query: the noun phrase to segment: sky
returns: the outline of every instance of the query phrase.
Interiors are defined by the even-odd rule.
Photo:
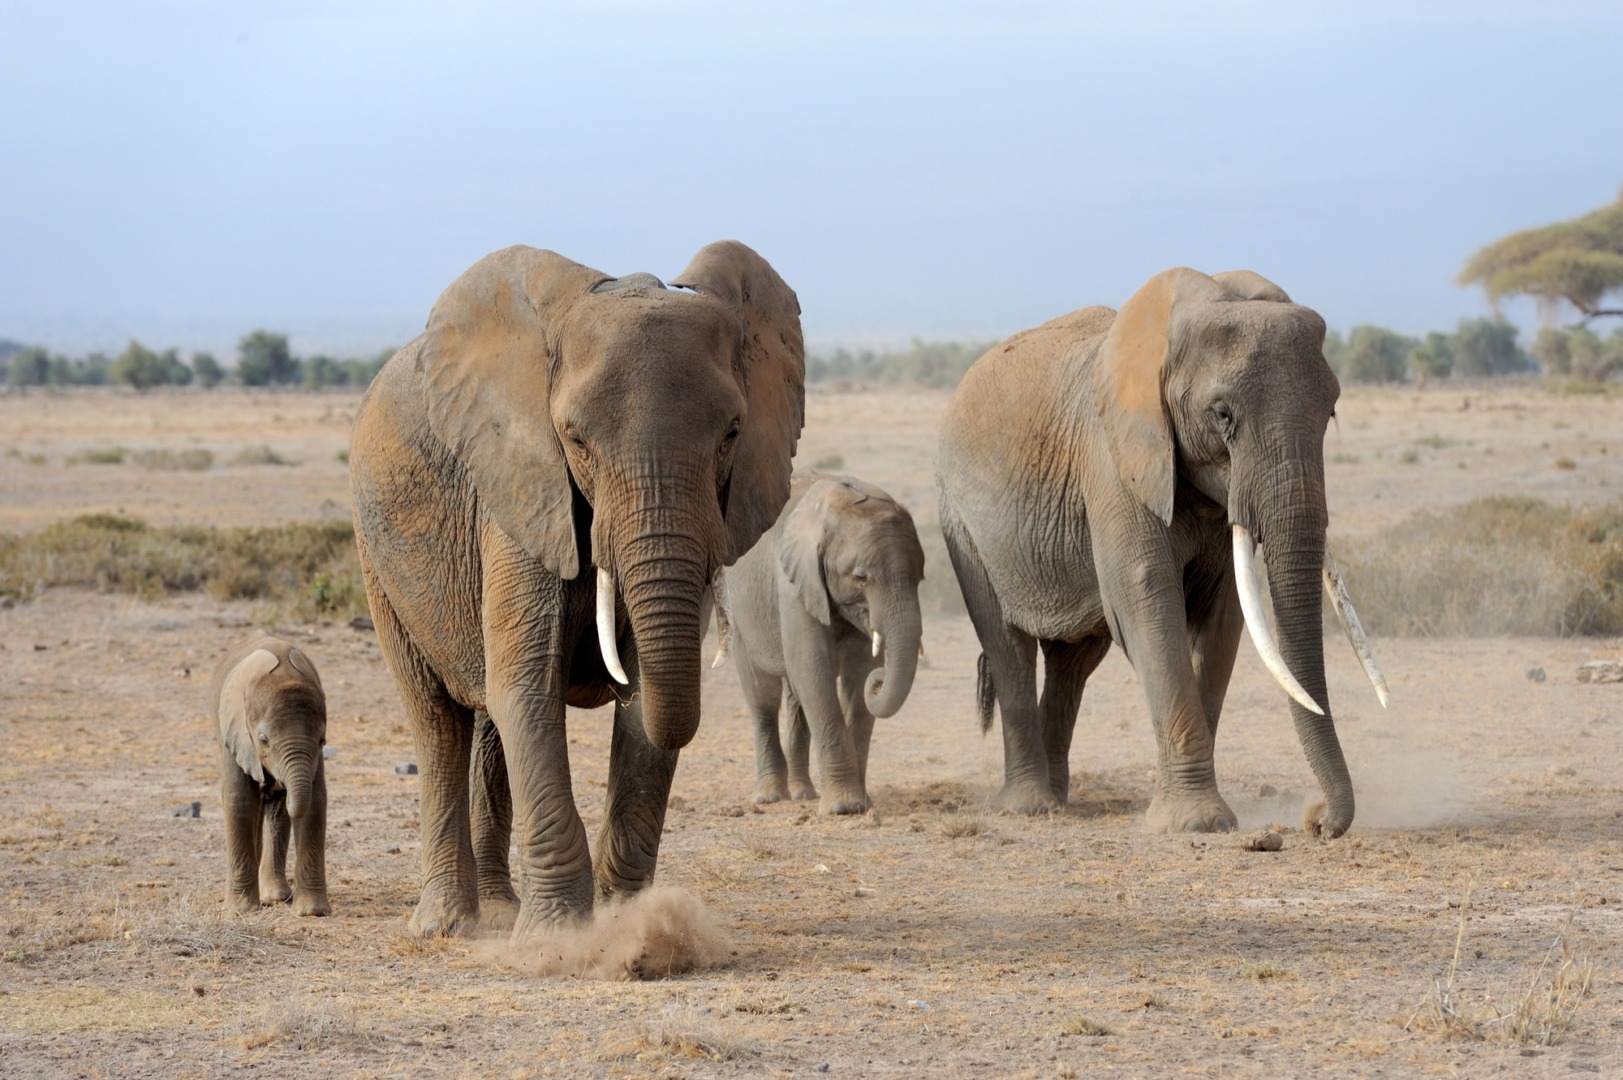
[[[669,280],[704,243],[731,236],[752,245],[797,289],[809,346],[895,347],[912,338],[993,340],[1080,306],[1121,303],[1151,275],[1172,265],[1260,271],[1340,329],[1368,321],[1415,333],[1488,312],[1482,293],[1453,284],[1465,257],[1506,232],[1572,217],[1616,199],[1623,177],[1623,4],[1594,2],[1122,3],[825,2],[408,3],[13,2],[0,3],[0,336],[74,353],[126,343],[233,352],[236,339],[257,326],[289,332],[295,351],[365,355],[414,337],[440,291],[484,253],[518,242],[550,249],[614,275],[646,270]],[[1529,331],[1537,324],[1530,304],[1505,309]]]

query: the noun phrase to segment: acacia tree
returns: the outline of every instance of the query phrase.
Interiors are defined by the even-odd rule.
[[[1616,202],[1569,221],[1516,232],[1478,250],[1466,263],[1456,279],[1461,285],[1481,285],[1494,305],[1503,297],[1520,295],[1533,297],[1545,319],[1553,321],[1562,304],[1569,304],[1581,315],[1579,326],[1603,316],[1623,316],[1623,305],[1607,306],[1609,297],[1623,302],[1623,191]]]

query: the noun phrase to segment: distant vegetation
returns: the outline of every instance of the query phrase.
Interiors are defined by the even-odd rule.
[[[286,334],[259,329],[240,339],[235,368],[226,369],[210,352],[194,352],[187,363],[174,347],[159,353],[134,340],[115,358],[98,352],[77,359],[9,341],[0,341],[0,372],[6,385],[19,387],[124,386],[143,392],[159,387],[197,385],[206,390],[222,385],[303,387],[313,389],[336,387],[365,388],[394,350],[389,348],[371,357],[341,359],[319,354],[304,359],[291,353]]]
[[[1616,202],[1569,221],[1516,232],[1482,248],[1468,260],[1456,279],[1462,285],[1480,285],[1494,304],[1506,296],[1526,296],[1536,300],[1546,321],[1552,324],[1565,305],[1575,309],[1584,323],[1603,316],[1623,317],[1623,303],[1607,307],[1608,299],[1623,301],[1623,192]]]
[[[807,357],[807,379],[811,382],[849,382],[873,384],[906,384],[930,387],[950,388],[956,386],[971,364],[995,343],[988,341],[946,342],[928,341],[915,337],[905,350],[881,352],[865,349],[855,352],[840,348],[827,355],[812,355]]]

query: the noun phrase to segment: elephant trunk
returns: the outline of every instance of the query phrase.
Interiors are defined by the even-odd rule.
[[[898,711],[907,698],[916,674],[922,631],[921,620],[916,591],[904,585],[896,585],[870,595],[869,606],[872,630],[882,643],[883,666],[870,672],[864,687],[865,705],[875,718],[889,718]]]
[[[1354,813],[1354,792],[1329,706],[1324,665],[1322,587],[1327,516],[1323,496],[1322,468],[1315,473],[1299,462],[1271,486],[1275,494],[1262,513],[1262,540],[1282,657],[1293,677],[1324,712],[1319,716],[1295,700],[1291,704],[1293,720],[1305,754],[1328,804],[1319,823],[1326,837],[1341,836],[1350,826]]]
[[[286,792],[286,808],[290,819],[301,820],[308,814],[312,803],[312,795],[318,748],[301,746],[285,748],[280,754],[277,773]]]
[[[628,520],[633,523],[629,533],[614,546],[617,584],[629,618],[637,658],[636,691],[640,697],[643,723],[648,740],[661,750],[674,751],[686,745],[695,736],[700,718],[702,603],[715,563],[709,539],[719,534],[719,506],[710,521],[702,497],[679,498],[671,480],[652,479],[636,485],[643,492]]]

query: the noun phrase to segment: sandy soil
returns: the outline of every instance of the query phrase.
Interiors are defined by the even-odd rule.
[[[1240,837],[1160,837],[1142,831],[1154,750],[1132,669],[1115,653],[1091,681],[1076,734],[1072,809],[1049,819],[1002,818],[985,808],[1001,777],[1001,740],[980,735],[973,714],[974,633],[961,617],[927,619],[929,660],[903,713],[878,727],[870,769],[873,815],[825,820],[804,804],[751,807],[752,751],[733,670],[707,674],[704,723],[678,770],[659,878],[705,903],[729,936],[720,965],[665,981],[626,983],[527,975],[498,943],[411,940],[402,931],[417,891],[416,781],[395,775],[412,744],[372,635],[340,624],[282,625],[320,664],[331,698],[330,919],[227,915],[215,752],[200,698],[215,660],[267,610],[188,595],[153,604],[67,589],[0,611],[0,1071],[7,1075],[203,1076],[304,1065],[344,1075],[1022,1076],[1623,1075],[1623,687],[1577,683],[1580,661],[1623,656],[1618,640],[1376,640],[1395,698],[1383,714],[1347,649],[1330,642],[1330,692],[1360,800],[1350,836],[1318,844],[1294,827],[1312,785],[1279,692],[1243,650],[1218,743],[1219,780],[1247,830],[1276,825],[1283,851],[1244,852]],[[119,509],[157,521],[266,523],[348,511],[342,450],[352,396],[0,397],[0,530],[30,529],[87,510]],[[1623,484],[1623,410],[1617,400],[1522,391],[1352,391],[1327,448],[1335,528],[1366,531],[1424,504],[1504,490],[1581,500],[1614,498]],[[801,462],[835,456],[933,518],[930,461],[944,394],[813,394]],[[607,715],[571,716],[576,794],[595,835],[606,765]],[[1593,980],[1553,1047],[1515,1039],[1563,963]],[[216,465],[197,473],[66,462],[87,447],[211,448]],[[296,466],[230,465],[242,447],[262,444]],[[1434,1005],[1459,945],[1449,1000],[1468,1024],[1442,1021]],[[196,800],[200,818],[171,815]]]

